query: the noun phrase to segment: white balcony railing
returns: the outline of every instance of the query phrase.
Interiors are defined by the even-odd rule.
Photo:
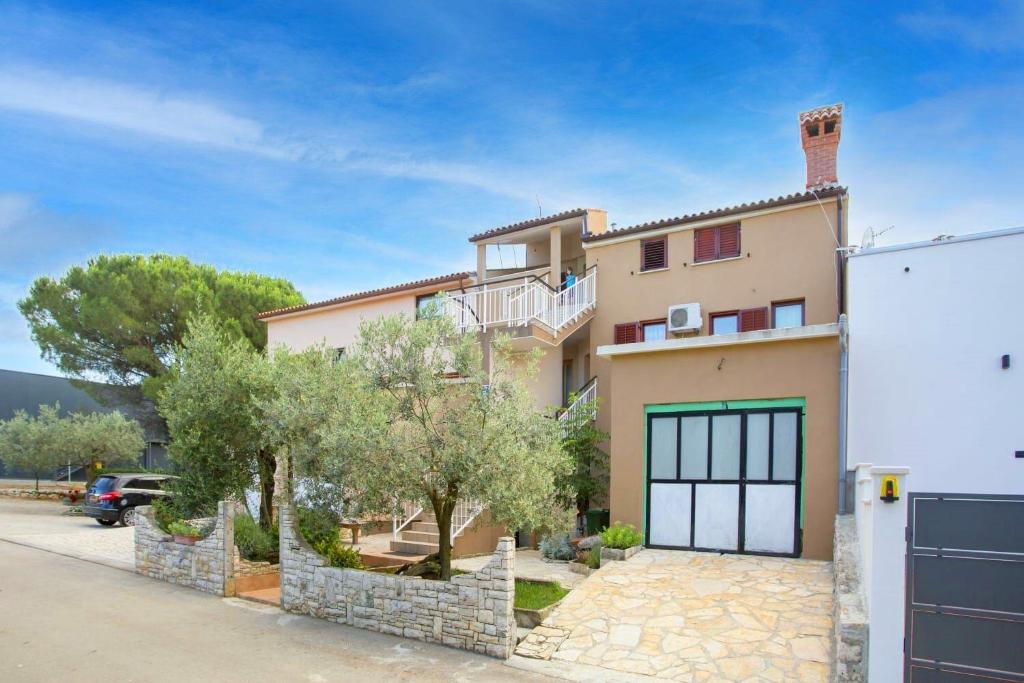
[[[546,326],[556,335],[564,328],[574,323],[587,312],[596,307],[597,269],[594,268],[570,287],[557,292],[537,279],[524,278],[522,282],[490,288],[486,283],[471,291],[448,296],[445,303],[445,313],[453,318],[460,331],[485,331],[492,327],[523,326],[536,322]]]
[[[581,392],[576,395],[572,403],[563,411],[557,416],[561,423],[564,436],[567,429],[567,425],[574,424],[580,416],[580,412],[585,409],[586,406],[597,398],[597,378],[593,377],[585,386]],[[592,420],[596,417],[596,412],[591,408],[588,418]]]

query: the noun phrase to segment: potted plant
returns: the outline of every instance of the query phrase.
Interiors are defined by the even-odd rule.
[[[174,521],[169,524],[167,528],[168,532],[173,536],[175,542],[185,545],[194,545],[203,533],[198,528],[183,521]]]
[[[600,567],[601,543],[601,539],[599,535],[595,535],[579,539],[576,545],[577,555],[576,559],[568,564],[571,572],[587,576]]]
[[[602,565],[605,561],[625,561],[641,550],[642,535],[633,524],[625,525],[618,521],[613,525],[600,533],[602,545],[601,552]]]

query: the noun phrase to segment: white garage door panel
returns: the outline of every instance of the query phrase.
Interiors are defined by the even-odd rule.
[[[739,499],[739,484],[697,484],[696,489],[694,543],[695,547],[728,550],[738,549]]]
[[[690,546],[691,486],[687,484],[666,484],[660,483],[651,485],[650,518],[650,543],[654,545],[677,546]]]
[[[745,550],[757,552],[790,553],[794,552],[795,498],[795,485],[764,485],[748,484],[746,488],[745,511]]]

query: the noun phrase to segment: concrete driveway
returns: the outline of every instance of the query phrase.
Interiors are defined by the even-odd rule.
[[[0,497],[0,539],[72,557],[127,570],[134,571],[134,530],[130,528],[101,526],[90,517],[62,515],[66,508],[61,503]]]
[[[186,681],[215,681],[219,683],[394,681],[424,683],[519,682],[552,680],[542,675],[517,671],[489,657],[286,613],[278,609],[231,598],[220,598],[186,588],[0,541],[0,681],[24,683],[116,680],[120,682],[179,683]]]
[[[628,674],[642,674],[680,681],[827,681],[829,671],[832,591],[831,563],[805,560],[656,550],[646,550],[625,562],[613,562],[587,578],[517,650],[518,655],[596,666]]]

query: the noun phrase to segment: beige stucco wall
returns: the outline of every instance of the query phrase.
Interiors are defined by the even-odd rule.
[[[268,348],[283,345],[293,350],[300,350],[319,343],[325,343],[331,348],[350,347],[358,337],[359,327],[363,320],[371,320],[383,316],[401,313],[411,316],[415,314],[416,294],[403,293],[399,296],[354,303],[336,308],[315,309],[292,316],[268,320]]]
[[[774,213],[743,219],[724,219],[716,224],[741,223],[741,258],[700,264],[693,264],[693,229],[688,228],[667,234],[668,269],[643,274],[639,271],[641,240],[650,234],[638,234],[631,240],[614,244],[590,243],[586,248],[587,267],[598,265],[597,309],[590,328],[592,372],[598,376],[602,408],[597,424],[607,431],[609,427],[608,410],[618,392],[614,389],[608,361],[595,356],[596,347],[613,343],[614,325],[619,323],[665,318],[670,305],[696,302],[701,304],[703,323],[702,335],[709,334],[709,313],[770,305],[774,301],[804,298],[806,324],[834,323],[838,316],[835,256],[836,242],[828,223],[836,224],[836,200],[831,198],[822,201],[821,207],[816,203],[786,207]]]
[[[831,560],[833,524],[837,501],[838,338],[830,337],[811,339],[617,356],[609,362],[616,396],[608,413],[611,437],[611,472],[610,505],[612,519],[644,527],[644,411],[645,405],[801,397],[806,400],[802,511],[804,516],[803,557]]]
[[[552,347],[545,345],[540,350],[541,354],[535,368],[535,375],[527,379],[527,387],[534,401],[534,405],[538,410],[546,412],[550,409],[561,405],[561,373],[563,354],[562,346]],[[513,353],[512,360],[514,371],[525,376],[532,352]]]

